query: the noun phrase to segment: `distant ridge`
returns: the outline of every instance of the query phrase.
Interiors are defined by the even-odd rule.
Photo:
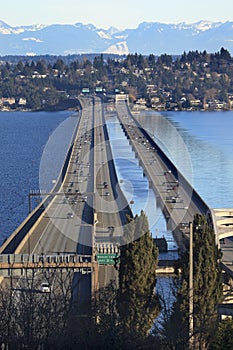
[[[174,24],[167,24],[156,22],[144,22],[134,29],[126,29],[121,31],[112,27],[108,29],[97,28],[91,24],[85,25],[81,23],[71,24],[60,24],[21,26],[13,27],[0,20],[0,56],[11,55],[63,55],[87,53],[102,53],[125,54],[131,53],[152,54],[159,55],[165,53],[175,55],[181,54],[185,51],[196,50],[200,51],[215,52],[219,51],[222,47],[226,48],[233,56],[233,22],[219,22],[201,21],[191,24],[184,23]]]

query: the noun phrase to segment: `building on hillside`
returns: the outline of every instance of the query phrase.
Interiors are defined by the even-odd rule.
[[[121,94],[117,94],[115,95],[115,99],[116,103],[117,103],[121,101],[125,101],[129,102],[129,98],[128,94],[123,94],[119,93]]]

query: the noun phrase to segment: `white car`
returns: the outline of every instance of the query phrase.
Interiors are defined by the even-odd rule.
[[[41,291],[44,293],[49,293],[50,291],[50,286],[48,282],[45,282],[41,284]]]

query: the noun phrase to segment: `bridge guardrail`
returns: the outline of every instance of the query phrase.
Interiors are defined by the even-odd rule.
[[[62,253],[60,254],[39,255],[37,254],[0,254],[0,266],[1,268],[1,264],[6,264],[13,265],[19,263],[57,263],[57,264],[62,263],[91,263],[92,261],[92,256],[88,255],[84,255],[70,254]]]

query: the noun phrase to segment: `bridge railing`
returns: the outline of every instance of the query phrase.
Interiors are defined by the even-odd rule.
[[[63,263],[89,263],[93,262],[93,260],[92,256],[88,255],[66,254],[49,254],[44,255],[32,254],[0,254],[0,269],[2,265],[8,264],[10,265],[28,263],[58,263],[56,264]]]

